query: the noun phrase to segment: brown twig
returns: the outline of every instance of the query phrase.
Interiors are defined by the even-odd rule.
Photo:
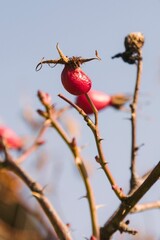
[[[128,226],[129,222],[128,224],[125,222],[120,222],[119,226],[119,230],[121,233],[125,232],[132,235],[136,235],[137,233],[137,231],[133,229],[132,229]]]
[[[138,204],[132,209],[130,213],[137,213],[142,212],[148,210],[156,209],[160,208],[160,201],[157,201],[153,202],[141,204]]]
[[[96,205],[95,203],[93,191],[90,183],[86,167],[85,168],[84,162],[81,156],[80,157],[79,149],[74,138],[72,141],[73,142],[70,142],[65,133],[59,124],[59,123],[52,119],[51,120],[51,124],[56,130],[57,131],[68,146],[72,153],[74,157],[75,161],[75,163],[82,177],[86,190],[86,196],[88,200],[90,211],[91,218],[92,224],[92,229],[93,235],[99,239],[99,229],[97,216]]]
[[[125,199],[125,195],[122,190],[123,189],[119,188],[108,166],[107,162],[103,153],[102,146],[102,139],[100,136],[99,132],[98,125],[95,125],[93,122],[85,112],[79,107],[61,94],[57,95],[62,99],[68,103],[80,113],[78,114],[81,114],[89,127],[92,131],[94,135],[95,140],[98,152],[98,158],[96,157],[97,162],[101,165],[101,167],[105,173],[105,174],[109,181],[111,185],[113,190],[119,199],[121,200]],[[98,120],[96,115],[95,119],[96,117],[95,123],[98,123]]]
[[[57,235],[59,239],[64,240],[71,240],[71,237],[69,231],[67,227],[62,221],[49,201],[46,197],[43,192],[43,188],[28,175],[14,160],[10,154],[8,153],[6,149],[4,150],[5,154],[5,160],[2,162],[0,162],[0,168],[4,168],[15,173],[30,189],[32,193],[32,194],[37,200],[48,218],[54,228]]]
[[[48,105],[45,106],[46,110],[46,114],[43,116],[49,121],[50,121],[51,126],[55,129],[67,145],[71,151],[74,157],[75,161],[75,163],[82,177],[86,190],[86,197],[88,200],[90,211],[91,220],[92,224],[92,233],[98,240],[99,238],[99,228],[97,214],[96,205],[95,203],[93,191],[90,183],[86,167],[85,166],[84,162],[80,154],[80,151],[75,139],[70,140],[66,133],[57,120],[56,115],[56,113],[54,112],[52,107]]]
[[[131,210],[137,203],[145,194],[153,185],[159,178],[160,176],[160,161],[155,167],[150,174],[138,189],[134,192],[123,202],[121,204],[119,207],[116,211],[105,224],[104,227],[101,228],[101,240],[107,240],[111,238],[111,237],[119,228],[120,223],[121,223]]]
[[[131,143],[131,168],[130,166],[131,172],[130,189],[134,188],[136,186],[137,182],[136,162],[136,157],[138,149],[136,138],[137,124],[137,111],[138,97],[140,85],[141,78],[142,72],[142,51],[143,50],[139,49],[139,59],[137,65],[137,72],[135,88],[134,92],[133,101],[130,106],[131,110],[131,134],[132,138]]]

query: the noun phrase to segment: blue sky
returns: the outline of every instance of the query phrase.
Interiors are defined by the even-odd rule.
[[[57,41],[66,55],[74,56],[92,57],[96,48],[102,58],[101,62],[96,61],[86,64],[82,67],[92,80],[94,89],[102,90],[110,94],[122,92],[132,94],[135,81],[136,71],[135,66],[131,66],[124,63],[119,59],[111,60],[111,56],[124,50],[124,38],[129,32],[141,31],[145,36],[146,41],[143,50],[143,72],[138,110],[138,130],[137,143],[146,143],[138,155],[138,163],[139,173],[143,173],[159,161],[159,155],[160,114],[159,110],[160,94],[160,32],[159,27],[160,17],[159,13],[160,5],[160,0],[147,1],[143,0],[129,1],[125,0],[79,1],[40,1],[8,1],[0,2],[1,13],[0,18],[0,27],[1,31],[0,48],[1,55],[0,62],[1,69],[0,108],[0,120],[10,126],[21,135],[27,134],[28,130],[21,117],[21,110],[30,104],[35,111],[40,106],[36,96],[38,88],[51,94],[57,106],[66,105],[57,97],[57,93],[62,93],[74,101],[74,97],[70,95],[63,89],[60,79],[62,66],[56,66],[53,70],[46,65],[40,72],[35,72],[35,66],[42,57],[49,59],[58,57],[56,46]],[[88,215],[88,207],[85,200],[78,200],[85,192],[79,177],[75,173],[72,157],[64,144],[52,130],[48,137],[53,140],[54,144],[50,140],[48,147],[56,162],[59,157],[62,165],[62,175],[58,184],[58,189],[60,201],[56,204],[64,221],[69,221],[75,230],[75,238],[79,240],[78,236],[90,236],[90,221]],[[123,112],[119,112],[109,109],[100,113],[100,128],[104,142],[104,151],[118,183],[127,191],[130,174],[129,170],[130,162],[130,123],[126,119],[130,114]],[[80,117],[73,111],[67,113],[79,123],[81,134],[78,139],[80,145],[88,144],[83,153],[89,164],[93,166],[93,173],[91,179],[95,193],[97,204],[103,203],[107,206],[99,211],[100,224],[104,223],[118,204],[118,201],[110,189],[109,185],[102,172],[97,170],[98,166],[93,162],[96,150],[92,136]],[[156,239],[160,236],[158,211],[154,210],[143,214],[139,214],[131,217],[133,226],[145,232],[153,233]],[[157,185],[145,196],[144,201],[158,199],[160,196]],[[48,168],[49,173],[43,182],[50,184],[52,173]],[[26,168],[30,169],[32,163],[28,161]],[[56,201],[51,194],[50,198]],[[63,147],[64,152],[60,151]],[[59,143],[57,148],[56,143]]]

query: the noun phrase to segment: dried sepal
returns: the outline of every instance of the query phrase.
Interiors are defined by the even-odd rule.
[[[124,40],[125,51],[117,54],[113,56],[112,55],[112,59],[117,58],[122,58],[123,61],[129,64],[137,64],[137,62],[142,60],[142,57],[140,51],[143,46],[145,41],[144,36],[141,32],[134,32],[127,35]]]
[[[119,110],[132,98],[128,95],[124,94],[114,94],[116,95],[112,95],[111,98],[111,106]]]

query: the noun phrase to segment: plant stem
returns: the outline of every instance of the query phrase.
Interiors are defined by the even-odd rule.
[[[122,200],[125,198],[125,194],[123,192],[121,188],[119,188],[109,168],[106,160],[103,153],[102,146],[102,138],[100,137],[98,125],[95,125],[91,119],[89,117],[82,109],[65,97],[63,95],[59,94],[58,96],[68,103],[80,113],[78,114],[81,114],[89,127],[93,133],[95,140],[98,152],[98,162],[101,166],[105,173],[105,174],[109,181],[111,185],[113,190],[119,199]],[[94,122],[97,122],[98,124],[98,119]],[[98,114],[96,117],[97,118]]]
[[[141,204],[136,205],[131,211],[131,213],[137,213],[142,212],[147,210],[158,209],[159,208],[160,210],[160,201],[154,201],[156,202],[152,202]]]
[[[138,97],[140,85],[142,72],[142,51],[140,48],[139,53],[139,57],[140,55],[137,65],[137,72],[135,88],[134,92],[133,101],[130,106],[131,110],[131,138],[132,136],[131,143],[131,168],[130,166],[131,172],[130,189],[132,189],[136,186],[137,182],[136,162],[136,156],[138,149],[136,137],[137,123],[137,111]]]
[[[99,129],[96,127],[93,132],[93,129],[92,131],[94,135],[95,140],[98,152],[98,162],[101,166],[101,167],[103,170],[111,185],[112,189],[120,200],[121,200],[125,199],[126,196],[125,195],[123,192],[124,191],[120,188],[119,187],[116,182],[110,170],[107,162],[104,155],[102,147],[102,140],[99,135]]]
[[[98,240],[99,238],[99,228],[97,214],[93,191],[90,183],[86,167],[85,166],[84,162],[80,154],[79,148],[76,143],[75,139],[74,138],[71,142],[70,140],[65,132],[54,116],[52,114],[48,108],[48,115],[50,122],[52,126],[58,133],[67,145],[71,151],[74,157],[75,161],[75,163],[82,177],[86,190],[86,197],[88,200],[90,212],[91,219],[92,225],[92,233],[97,239]]]
[[[120,224],[128,214],[131,210],[137,203],[145,194],[153,185],[159,179],[160,175],[160,161],[155,167],[150,174],[138,189],[137,189],[123,202],[121,204],[117,210],[115,212],[105,224],[104,227],[101,228],[101,240],[108,240],[119,228]]]

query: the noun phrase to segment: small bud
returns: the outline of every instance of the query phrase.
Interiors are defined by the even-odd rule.
[[[44,106],[49,106],[53,103],[51,103],[52,100],[50,95],[49,94],[39,90],[37,93],[37,95],[39,99]]]
[[[95,159],[97,163],[100,163],[100,158],[97,156],[95,156]]]
[[[38,146],[44,145],[45,144],[45,140],[38,140],[37,143]]]
[[[76,141],[75,136],[72,140],[71,144],[73,148],[76,147]]]
[[[112,190],[118,190],[119,189],[117,185],[112,185]]]
[[[131,220],[126,220],[125,223],[127,225],[129,225],[130,221]]]
[[[37,112],[40,116],[47,118],[48,114],[44,111],[40,109],[38,109]]]
[[[143,46],[145,39],[144,40],[144,35],[140,32],[135,32],[131,33],[125,37],[124,44],[127,51],[130,50],[135,50],[135,51],[139,50]]]
[[[71,224],[70,223],[66,223],[66,226],[70,229],[71,228]]]

